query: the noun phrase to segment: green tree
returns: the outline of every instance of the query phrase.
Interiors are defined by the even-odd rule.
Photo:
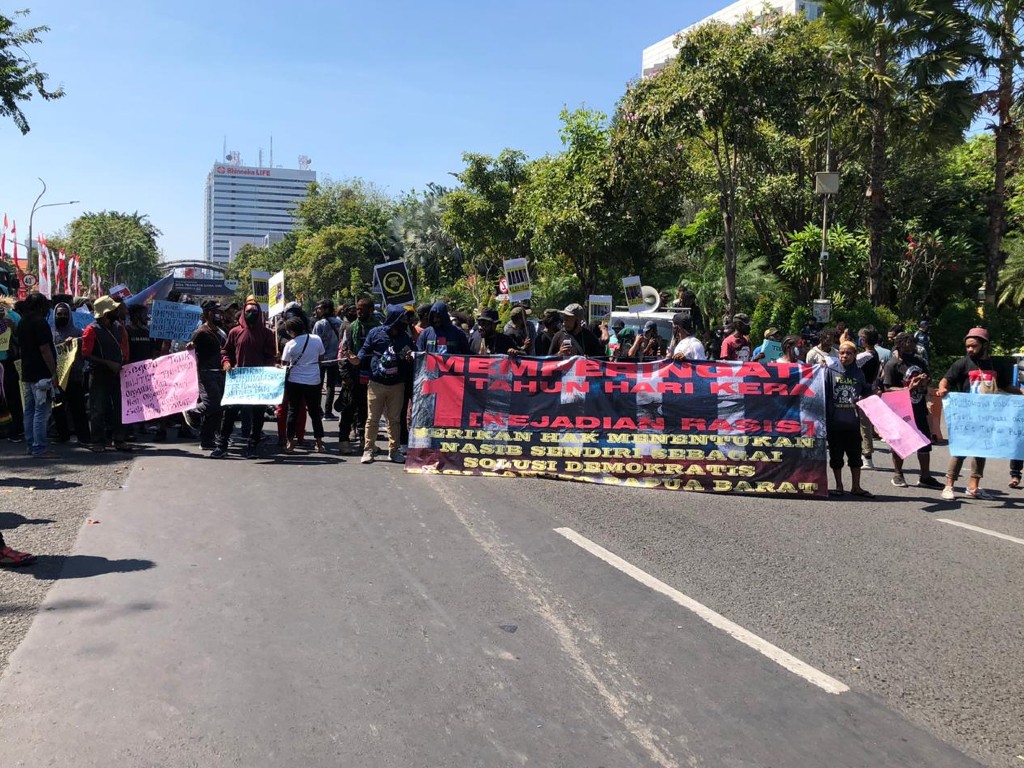
[[[367,254],[371,253],[372,237],[366,228],[351,226],[327,226],[314,233],[304,233],[299,237],[295,251],[288,264],[286,275],[286,286],[289,280],[294,287],[294,295],[303,301],[339,296],[344,300],[354,299],[360,291],[362,286],[371,280],[374,261],[367,260]],[[355,286],[352,282],[356,277],[360,278]]]
[[[981,36],[984,49],[979,60],[982,75],[987,77],[986,85],[979,94],[983,107],[992,117],[989,127],[994,136],[994,182],[989,203],[989,214],[986,241],[985,301],[995,303],[999,271],[1007,257],[1001,246],[1007,227],[1008,181],[1015,173],[1021,150],[1021,132],[1014,114],[1014,105],[1022,96],[1020,73],[1024,67],[1024,0],[971,0],[969,4],[974,14],[974,23]]]
[[[838,111],[850,114],[867,139],[864,151],[867,158],[868,198],[866,225],[869,234],[868,287],[871,301],[878,306],[885,298],[883,272],[891,215],[886,196],[894,155],[951,145],[960,141],[976,110],[966,66],[977,53],[969,17],[955,0],[824,0],[824,19],[836,38],[830,50],[843,75],[838,96]]]
[[[479,274],[486,283],[497,281],[503,259],[531,257],[529,237],[523,237],[511,216],[513,200],[518,191],[528,181],[526,156],[521,152],[505,148],[497,157],[474,153],[466,153],[462,156],[466,167],[456,176],[461,185],[444,196],[441,207],[441,220],[444,228],[455,241],[457,250],[472,272]]]
[[[137,212],[127,213],[112,211],[102,211],[97,213],[86,213],[72,221],[68,229],[66,249],[80,255],[82,275],[88,275],[94,269],[107,284],[125,283],[135,291],[145,287],[161,276],[158,267],[161,255],[156,242],[162,233],[149,220],[148,216]]]
[[[394,226],[400,240],[407,263],[424,276],[427,285],[418,287],[435,289],[449,286],[462,276],[461,262],[456,255],[456,241],[445,228],[442,218],[443,202],[448,190],[432,182],[423,193],[410,192],[398,203]]]
[[[807,93],[806,82],[819,74],[814,58],[801,42],[806,36],[806,22],[793,19],[767,20],[757,31],[751,18],[734,25],[710,23],[699,26],[677,42],[678,54],[658,76],[637,83],[626,94],[621,107],[625,119],[640,136],[658,136],[691,149],[691,165],[699,164],[708,169],[704,174],[709,179],[722,225],[721,230],[726,306],[730,314],[737,310],[738,216],[742,187],[753,171],[753,156],[765,151],[765,125],[771,125],[784,132],[794,132],[805,110],[802,97]]]
[[[29,10],[21,10],[9,15],[0,15],[0,115],[11,118],[23,135],[31,129],[19,103],[31,100],[34,93],[48,101],[62,98],[65,94],[63,87],[50,90],[47,86],[47,74],[40,71],[37,65],[25,51],[25,47],[41,42],[41,34],[50,31],[48,26],[39,26],[22,29],[17,24],[17,17],[29,15]]]
[[[298,235],[293,232],[285,235],[283,239],[265,248],[246,243],[240,247],[225,271],[225,279],[238,281],[239,284],[234,298],[241,303],[252,292],[251,281],[251,271],[264,271],[273,274],[283,269],[295,251]]]

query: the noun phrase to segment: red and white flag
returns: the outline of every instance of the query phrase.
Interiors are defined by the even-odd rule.
[[[68,288],[68,292],[75,296],[80,295],[79,257],[76,255],[71,255],[69,262],[70,266],[69,271]]]
[[[100,277],[94,268],[91,272],[91,293],[97,298],[103,295],[102,290],[102,282]]]
[[[68,293],[68,273],[66,255],[64,249],[58,250],[56,276],[54,287],[56,293]]]
[[[2,226],[2,230],[0,230],[0,261],[6,261],[7,257],[6,250],[6,238],[8,226],[8,220],[6,212],[4,215]]]
[[[38,249],[37,253],[38,259],[38,292],[42,294],[48,298],[52,298],[52,271],[50,268],[50,260],[48,250],[46,246],[44,238],[40,235],[38,238]]]

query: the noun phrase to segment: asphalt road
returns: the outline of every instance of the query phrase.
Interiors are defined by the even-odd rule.
[[[312,455],[259,461],[209,461],[178,447],[138,457],[124,489],[104,492],[90,516],[102,523],[81,527],[75,549],[0,681],[0,753],[3,765],[148,766],[478,766],[907,766],[1024,765],[1024,592],[1022,495],[993,502],[943,503],[935,493],[890,488],[888,472],[867,472],[866,487],[887,496],[869,501],[807,502],[679,494],[546,481],[408,476],[398,466]],[[577,542],[591,542],[639,570],[625,573]],[[957,520],[1012,537],[1008,540],[944,523]],[[1005,462],[992,462],[992,484],[1004,485]],[[697,614],[706,607],[739,627]],[[788,660],[805,663],[812,672],[801,677]],[[830,679],[844,692],[826,692]]]

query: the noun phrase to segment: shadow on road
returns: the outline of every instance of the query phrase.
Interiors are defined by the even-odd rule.
[[[156,566],[155,561],[133,558],[114,560],[99,556],[81,555],[60,556],[39,556],[35,564],[20,571],[37,579],[50,581],[85,578],[114,573],[127,573],[148,570]]]
[[[0,481],[0,488],[9,486],[22,488],[29,487],[39,490],[60,490],[80,487],[82,483],[53,478],[29,478],[9,477]]]
[[[9,512],[0,512],[0,530],[8,530],[16,528],[22,525],[40,525],[54,523],[55,520],[47,518],[27,518],[21,514]]]

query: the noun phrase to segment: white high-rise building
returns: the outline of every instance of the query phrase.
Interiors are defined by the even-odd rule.
[[[642,76],[648,77],[660,71],[676,54],[674,43],[676,37],[702,24],[714,21],[726,24],[733,24],[748,16],[752,16],[757,21],[768,16],[795,14],[802,14],[810,20],[815,20],[820,17],[822,12],[821,3],[807,0],[739,0],[719,11],[644,49],[642,57]]]
[[[316,181],[316,171],[261,167],[248,167],[238,163],[237,154],[232,154],[231,160],[215,164],[208,175],[205,191],[205,260],[223,265],[228,263],[237,247],[244,242],[260,243],[276,241],[275,234],[282,235],[295,229],[294,212],[300,201],[306,197],[309,184]]]

